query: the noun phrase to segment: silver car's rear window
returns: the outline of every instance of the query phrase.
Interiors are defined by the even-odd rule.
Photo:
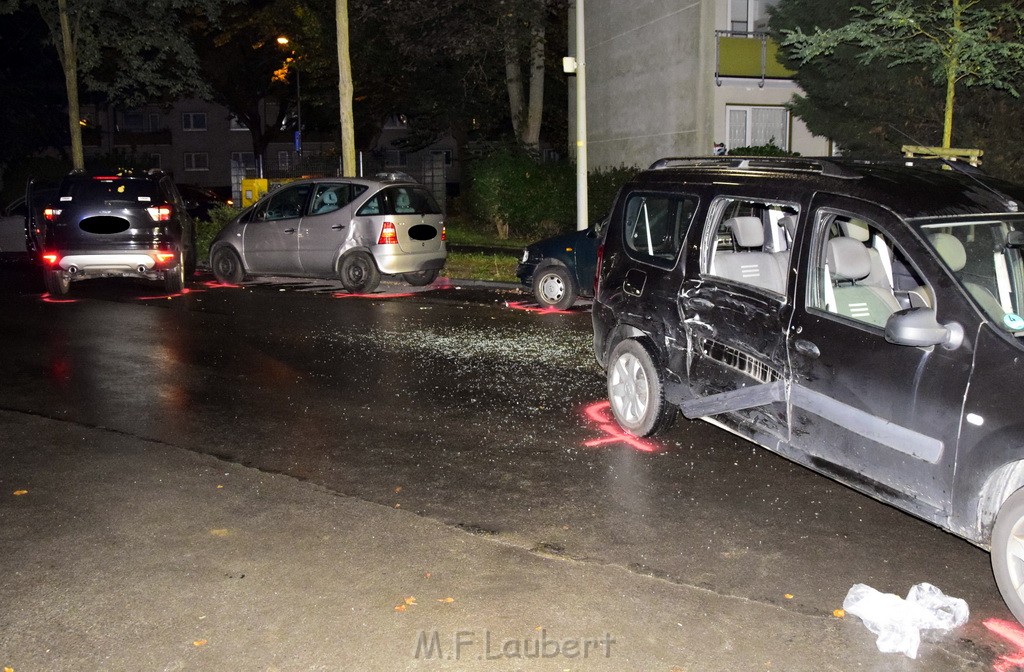
[[[406,185],[388,187],[383,189],[368,200],[357,212],[357,216],[390,215],[439,215],[443,212],[429,191],[422,187]]]

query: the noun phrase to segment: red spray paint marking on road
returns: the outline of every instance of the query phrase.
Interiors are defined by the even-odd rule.
[[[660,447],[648,441],[629,434],[622,430],[610,415],[610,403],[606,401],[594,403],[584,408],[584,413],[587,418],[597,425],[599,430],[608,436],[601,438],[584,441],[584,447],[594,447],[607,444],[624,443],[637,451],[650,453],[660,451]]]
[[[139,297],[139,300],[145,300],[143,301],[174,298],[193,293],[200,293],[206,290],[194,290],[186,288],[180,292],[173,294],[168,294],[153,296],[147,296]]]
[[[1024,629],[1020,624],[999,619],[990,618],[983,621],[983,625],[989,630],[1017,649],[1012,652],[1001,656],[994,661],[993,667],[996,672],[1013,672],[1024,667]]]
[[[506,302],[506,307],[516,310],[520,310],[526,312],[532,312],[546,314],[570,314],[574,311],[566,310],[562,310],[550,307],[543,308],[538,305],[533,304],[529,304],[526,302]]]
[[[75,299],[58,299],[53,297],[48,293],[44,293],[41,297],[42,301],[47,303],[60,304],[76,303],[79,300]]]

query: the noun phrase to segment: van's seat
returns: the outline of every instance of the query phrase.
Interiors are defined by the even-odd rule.
[[[891,314],[902,308],[890,289],[872,285],[860,284],[870,276],[872,269],[872,260],[868,248],[861,242],[849,237],[837,237],[828,241],[828,262],[834,286],[835,312],[860,321],[883,327]]]
[[[714,261],[716,274],[728,279],[766,289],[781,294],[785,294],[785,278],[772,254],[763,251],[765,239],[763,225],[760,219],[754,216],[739,216],[725,220],[724,224],[732,233],[738,251],[728,251],[716,252]]]

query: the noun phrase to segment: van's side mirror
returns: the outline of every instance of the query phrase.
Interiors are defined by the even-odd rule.
[[[1007,233],[1005,247],[1010,248],[1019,249],[1024,247],[1024,231],[1014,230]]]
[[[959,347],[963,341],[964,335],[962,326],[955,322],[945,325],[938,324],[934,309],[924,307],[906,309],[895,312],[888,319],[885,326],[885,340],[893,344],[918,347],[940,345],[945,349],[953,350]]]

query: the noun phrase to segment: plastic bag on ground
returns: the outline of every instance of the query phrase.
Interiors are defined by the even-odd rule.
[[[947,631],[966,623],[969,615],[968,605],[964,600],[944,595],[940,589],[928,583],[921,583],[911,587],[906,600],[894,594],[880,592],[864,583],[852,586],[843,603],[843,608],[847,613],[860,617],[868,629],[878,636],[876,643],[882,653],[898,652],[916,660],[921,629],[935,629]]]

